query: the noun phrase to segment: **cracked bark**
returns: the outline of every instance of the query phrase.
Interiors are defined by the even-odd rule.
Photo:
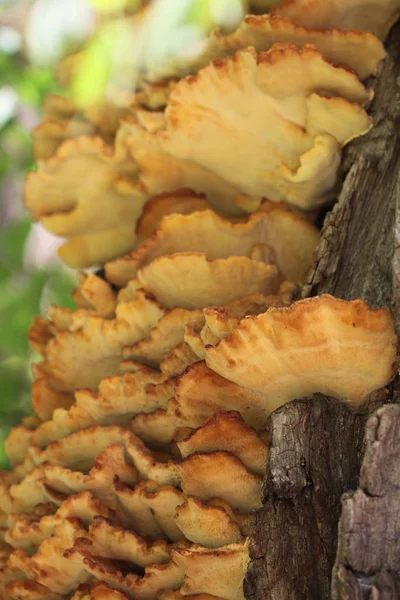
[[[337,536],[341,494],[358,487],[365,425],[368,416],[378,405],[370,403],[363,414],[355,414],[344,404],[317,394],[312,398],[298,400],[283,407],[271,416],[268,425],[271,447],[264,487],[263,506],[253,517],[253,533],[250,553],[251,559],[244,587],[247,600],[328,600],[331,596],[332,570],[338,545]],[[375,99],[371,107],[375,127],[367,136],[354,142],[344,157],[343,172],[348,171],[338,202],[326,219],[313,268],[303,295],[331,294],[344,299],[364,298],[373,306],[392,305],[397,323],[400,319],[400,280],[396,273],[400,274],[400,220],[398,215],[400,189],[400,24],[394,28],[388,43],[389,55],[375,84]],[[400,511],[399,499],[390,486],[400,479],[400,469],[385,481],[383,465],[395,463],[394,451],[389,442],[380,444],[379,467],[371,458],[371,450],[367,451],[361,478],[363,490],[345,499],[340,542],[333,587],[335,599],[390,600],[399,597],[400,565],[400,544],[391,539]],[[371,488],[367,484],[377,471],[388,486],[372,506],[364,501]],[[381,430],[376,424],[378,417],[372,417],[367,428],[368,449],[371,437]],[[368,595],[375,584],[383,587],[383,596]],[[385,529],[381,522],[391,514],[393,519],[393,529]],[[398,425],[386,435],[391,444],[399,431]],[[377,403],[394,397],[392,387]],[[397,443],[397,464],[400,464],[400,444]],[[361,523],[359,530],[352,530],[356,521]],[[365,555],[365,538],[369,540],[368,551]]]
[[[342,501],[342,513],[339,530],[339,545],[333,580],[333,598],[351,600],[397,600],[400,596],[400,430],[400,405],[392,404],[378,410],[368,423],[366,430],[366,451],[361,470],[360,487],[354,494],[346,494]]]

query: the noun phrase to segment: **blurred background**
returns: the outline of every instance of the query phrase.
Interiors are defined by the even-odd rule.
[[[54,68],[61,59],[85,47],[85,57],[69,89],[73,100],[82,106],[106,95],[113,85],[134,87],[134,80],[123,81],[124,74],[136,71],[144,64],[159,62],[179,55],[199,52],[208,32],[216,27],[232,29],[239,23],[247,7],[246,0],[153,0],[151,17],[146,28],[127,31],[123,16],[134,14],[148,0],[0,0],[0,468],[9,468],[4,448],[4,441],[11,427],[31,412],[31,365],[37,358],[27,342],[27,332],[34,316],[45,314],[48,306],[53,303],[72,307],[71,292],[75,288],[76,274],[65,267],[57,257],[57,248],[62,242],[31,221],[23,206],[24,174],[35,168],[31,132],[40,123],[43,101],[47,94],[65,94],[53,76]]]

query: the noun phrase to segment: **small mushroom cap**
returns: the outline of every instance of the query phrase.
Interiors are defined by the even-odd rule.
[[[35,220],[41,219],[44,226],[53,233],[69,238],[69,243],[61,251],[63,258],[68,260],[70,265],[76,267],[85,267],[130,250],[134,246],[136,238],[135,223],[140,214],[146,198],[136,179],[137,166],[128,154],[125,142],[126,131],[122,127],[115,142],[115,149],[106,145],[101,138],[81,137],[64,142],[53,157],[45,161],[40,162],[38,171],[30,173],[26,179],[25,194],[25,204]],[[102,246],[96,247],[95,241],[108,242],[115,245],[106,248]],[[113,243],[111,232],[115,234],[118,229],[120,237]]]
[[[140,439],[131,433],[131,437],[127,441],[127,451],[139,473],[142,479],[146,479],[154,481],[160,485],[165,485],[180,486],[180,473],[177,465],[170,455],[160,455],[155,452],[150,451]]]
[[[121,297],[116,309],[116,319],[110,319],[88,316],[78,310],[72,318],[70,330],[59,333],[47,344],[45,360],[36,366],[37,377],[43,377],[54,388],[63,392],[69,392],[79,388],[87,388],[95,390],[103,378],[118,373],[124,345],[136,342],[150,334],[151,329],[165,312],[151,295],[143,292],[137,292],[133,300],[124,301]]]
[[[187,419],[178,415],[176,411],[177,405],[175,400],[171,400],[168,404],[167,410],[160,409],[151,413],[136,415],[132,421],[131,425],[132,431],[146,443],[152,447],[169,447],[175,436],[178,428],[198,425],[198,423],[193,423],[193,420]]]
[[[157,596],[157,600],[181,600],[187,598],[187,595],[183,595],[180,591],[162,590]],[[190,598],[192,600],[225,600],[220,597],[215,596],[207,594],[199,594],[191,595]]]
[[[222,546],[234,543],[238,543],[242,541],[242,534],[239,526],[231,510],[221,506],[209,505],[205,504],[198,499],[189,497],[186,502],[177,507],[175,521],[178,526],[185,536],[190,541],[208,548],[218,548]]]
[[[164,564],[152,564],[145,567],[143,575],[138,575],[134,572],[130,572],[125,576],[121,570],[120,563],[102,559],[91,555],[79,558],[86,572],[99,580],[105,582],[126,592],[129,597],[137,598],[139,600],[151,600],[157,598],[157,594],[161,589],[178,588],[183,584],[184,575],[182,569],[178,565],[171,561]]]
[[[188,343],[184,342],[173,348],[170,354],[160,363],[160,368],[165,377],[174,378],[182,374],[191,365],[200,360],[200,359]]]
[[[111,281],[122,283],[120,266],[121,262],[130,278],[137,277],[137,270],[159,257],[182,252],[204,252],[209,259],[226,258],[230,256],[243,256],[252,257],[253,249],[261,244],[270,245],[276,256],[276,264],[284,277],[293,281],[302,281],[310,267],[313,255],[319,236],[318,230],[312,225],[291,212],[277,207],[266,212],[261,212],[250,217],[246,223],[233,223],[210,210],[205,210],[187,215],[174,214],[164,218],[156,232],[144,242],[128,257],[123,257],[107,265],[107,274]]]
[[[109,586],[103,582],[96,582],[89,586],[89,585],[80,586],[77,591],[72,598],[72,600],[127,600],[128,597],[124,593]]]
[[[201,310],[188,310],[177,308],[165,314],[150,332],[150,336],[132,346],[126,346],[123,350],[123,357],[126,359],[134,359],[154,367],[158,367],[162,361],[168,357],[173,349],[184,341],[184,336],[185,328],[189,325],[199,329],[204,323],[204,317]]]
[[[89,577],[86,571],[78,565],[76,561],[71,559],[65,555],[66,551],[73,546],[75,540],[86,535],[86,531],[77,519],[66,519],[59,524],[55,530],[54,535],[44,540],[35,554],[31,557],[27,557],[25,561],[28,576],[37,582],[47,587],[52,591],[59,594],[68,594],[74,591],[80,584],[88,581]]]
[[[159,77],[161,73],[181,77],[208,65],[211,61],[224,58],[243,48],[254,47],[257,52],[268,51],[275,43],[290,43],[299,48],[309,44],[314,45],[326,58],[355,71],[363,79],[376,73],[379,62],[385,57],[385,51],[383,45],[373,34],[357,31],[350,31],[344,32],[331,27],[323,29],[318,26],[312,29],[296,25],[289,20],[265,14],[259,15],[248,15],[234,32],[224,36],[220,31],[213,32],[205,42],[202,52],[194,58],[183,57],[180,61],[176,57],[149,74],[150,77]],[[266,13],[273,6],[280,3],[271,1],[260,3],[254,8],[252,2],[250,7],[260,10],[260,4],[267,5],[261,12]],[[276,12],[284,11],[284,7],[277,7]],[[309,22],[300,22],[300,25],[309,26]],[[360,29],[356,26],[351,29]]]
[[[168,552],[167,543],[163,540],[158,540],[153,543],[148,543],[136,533],[119,526],[104,517],[98,516],[90,526],[88,538],[83,540],[81,544],[75,543],[75,549],[81,547],[83,552],[91,554],[100,558],[111,559],[125,561],[144,568],[151,564],[167,563],[170,559]]]
[[[168,400],[173,397],[173,381],[163,381],[164,377],[158,372],[144,367],[134,373],[130,373],[103,379],[100,384],[98,393],[85,389],[76,390],[75,401],[69,410],[57,409],[49,420],[39,425],[32,438],[32,442],[36,445],[42,447],[68,434],[93,425],[120,425],[127,426],[133,416],[139,413],[153,412],[159,408],[167,406]]]
[[[235,410],[239,412],[246,423],[257,430],[263,429],[270,411],[266,405],[264,392],[250,390],[234,383],[222,377],[212,370],[203,362],[199,362],[188,369],[178,380],[175,390],[175,398],[180,414],[186,418],[193,426],[200,426],[217,412],[221,410]]]
[[[267,446],[259,437],[254,429],[245,424],[239,412],[219,412],[202,426],[192,432],[184,440],[176,442],[183,458],[199,452],[204,453],[212,453],[218,450],[228,451],[235,455],[251,471],[260,475],[265,474],[268,451]]]
[[[252,473],[247,469],[240,459],[228,452],[217,451],[207,454],[194,454],[183,460],[179,467],[181,475],[181,485],[185,495],[198,496],[201,500],[206,501],[214,497],[219,497],[226,501],[231,508],[246,513],[261,507],[262,503],[261,494],[262,477]]]
[[[46,160],[55,155],[59,147],[66,141],[78,137],[89,136],[94,133],[95,126],[90,122],[80,119],[65,119],[58,121],[51,121],[45,120],[35,128],[33,132],[34,144],[33,148],[36,161]]]
[[[163,530],[160,526],[147,502],[147,494],[155,492],[159,489],[157,484],[153,481],[143,481],[139,483],[132,488],[117,478],[114,484],[117,501],[116,510],[120,520],[125,527],[137,531],[139,535],[147,539],[154,540],[166,540],[167,538]]]
[[[137,223],[136,231],[139,239],[145,239],[151,236],[160,225],[163,218],[168,215],[173,214],[189,214],[193,212],[210,209],[211,207],[204,194],[199,194],[188,188],[183,188],[178,190],[159,194],[153,197],[147,201],[143,209],[142,214]]]
[[[101,277],[94,274],[90,274],[80,273],[79,278],[79,283],[77,288],[73,294],[73,298],[78,307],[84,309],[91,311],[96,315],[106,318],[110,318],[114,316],[117,302],[116,294],[110,283]]]
[[[222,305],[249,294],[254,293],[274,294],[278,291],[281,280],[278,274],[277,268],[242,256],[234,256],[224,259],[207,260],[206,255],[198,253],[180,253],[167,256],[163,256],[156,259],[139,271],[138,277],[144,288],[155,296],[162,305],[172,309],[178,307],[189,309],[200,308],[211,305]],[[236,285],[232,288],[232,281],[236,281]]]
[[[234,544],[213,550],[194,545],[187,549],[175,549],[172,554],[173,560],[185,571],[185,583],[181,591],[186,595],[195,594],[209,594],[229,600],[244,600],[243,582],[249,558],[248,549],[248,540],[238,544]]]
[[[79,519],[86,525],[92,523],[95,517],[102,516],[106,518],[110,518],[115,514],[109,508],[103,505],[89,490],[69,497],[65,500],[55,514],[46,514],[41,517],[39,521],[31,521],[31,513],[24,513],[20,515],[16,515],[14,522],[7,532],[5,541],[15,548],[32,549],[39,546],[48,537],[54,534],[56,526],[65,519]]]
[[[396,350],[396,337],[392,318],[388,309],[371,310],[363,300],[348,302],[325,295],[296,302],[290,308],[272,309],[261,315],[243,319],[233,333],[215,346],[206,349],[206,362],[210,368],[239,385],[265,394],[265,404],[271,411],[290,400],[319,392],[342,399],[356,406],[361,404],[375,391],[389,383],[393,376],[397,365]]]
[[[281,5],[273,9],[272,14],[289,19],[293,24],[320,29],[327,29],[338,28],[342,30],[353,30],[371,32],[377,35],[380,39],[384,40],[393,24],[398,18],[400,14],[400,7],[397,0],[291,0],[284,0]]]

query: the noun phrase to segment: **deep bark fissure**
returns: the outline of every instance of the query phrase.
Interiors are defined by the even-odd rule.
[[[348,526],[348,519],[358,507],[357,498],[368,499],[371,487],[364,483],[376,470],[376,463],[370,461],[372,428],[376,427],[376,415],[369,420],[364,445],[364,432],[367,419],[381,403],[398,399],[398,387],[392,387],[359,415],[342,403],[319,395],[289,403],[271,415],[268,426],[271,446],[264,486],[264,505],[254,516],[250,563],[245,583],[245,598],[260,600],[329,600],[332,586],[334,600],[393,600],[400,597],[400,548],[389,538],[384,549],[377,543],[381,531],[377,526],[377,514],[394,514],[400,507],[400,498],[386,491],[373,501],[383,504],[376,515],[366,514],[364,525],[370,549],[369,562],[360,569],[357,560],[365,544]],[[393,307],[396,323],[400,322],[400,130],[400,25],[396,25],[388,42],[388,57],[374,86],[376,96],[371,107],[375,128],[351,144],[343,160],[343,172],[348,171],[338,202],[326,217],[314,265],[303,295],[328,293],[347,300],[363,298],[373,307],[389,305]],[[390,438],[400,465],[400,424]],[[338,547],[338,524],[341,508],[341,497],[345,492],[340,530]],[[390,557],[380,562],[372,550],[375,543],[381,555]],[[381,409],[383,415],[393,410],[390,405]],[[353,494],[347,491],[356,489],[360,483],[362,489]],[[388,452],[388,445],[382,444],[383,452]],[[336,562],[332,585],[332,571],[336,556]],[[387,499],[391,507],[383,506]],[[366,454],[361,468],[364,449]]]

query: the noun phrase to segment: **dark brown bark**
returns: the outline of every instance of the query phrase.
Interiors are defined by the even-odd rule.
[[[351,600],[398,600],[400,596],[400,433],[400,405],[392,404],[378,410],[368,423],[366,430],[366,451],[361,470],[360,487],[355,494],[345,494],[342,503],[342,513],[339,530],[339,540],[338,557],[333,576],[333,598]]]
[[[250,600],[329,600],[333,566],[337,548],[337,531],[342,493],[358,487],[366,415],[358,415],[334,399],[318,396],[290,403],[271,416],[269,425],[271,440],[271,448],[264,488],[264,507],[255,514],[251,550],[251,560],[245,584],[245,595]],[[365,137],[353,143],[344,160],[344,169],[350,168],[338,202],[326,219],[313,270],[304,295],[329,293],[344,299],[364,298],[373,306],[393,305],[397,319],[400,288],[393,266],[399,264],[400,224],[395,227],[400,191],[400,25],[393,31],[388,45],[389,56],[375,85],[375,99],[371,107],[375,128]],[[346,588],[335,583],[335,598],[365,600],[376,596],[361,595],[352,577],[362,586],[363,576],[357,581],[357,567],[346,570],[350,547],[356,559],[362,555],[362,538],[355,539],[345,520],[336,572],[340,577],[347,573]],[[381,547],[375,543],[383,531],[374,520],[376,513],[366,513],[365,530],[370,541],[370,553],[365,559],[375,566]],[[387,581],[389,569],[393,567],[389,587],[395,585],[400,573],[400,561],[395,565],[384,558],[377,579]],[[382,514],[396,497],[386,491],[381,510]],[[374,568],[365,562],[366,573],[372,573]],[[379,595],[379,600],[398,597]],[[349,596],[349,585],[357,591]],[[354,505],[353,511],[359,510],[359,505]],[[392,546],[388,538],[388,553]],[[375,467],[369,462],[372,474]]]
[[[269,423],[269,437],[271,445],[268,474],[264,489],[264,508],[255,515],[255,532],[252,549],[253,562],[249,570],[247,580],[247,598],[257,600],[291,598],[328,598],[330,586],[329,576],[335,557],[335,541],[340,507],[339,500],[341,493],[351,485],[354,489],[357,485],[366,415],[353,415],[345,405],[321,395],[289,403],[274,414]]]

